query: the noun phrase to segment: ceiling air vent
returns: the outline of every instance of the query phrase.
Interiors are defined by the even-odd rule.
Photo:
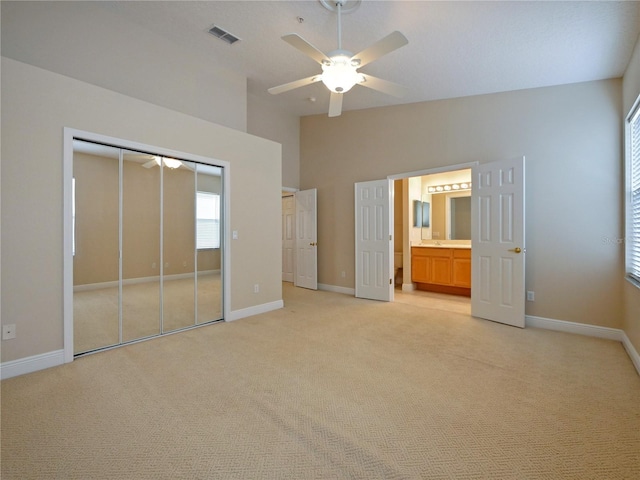
[[[207,31],[212,35],[222,40],[231,45],[240,40],[239,38],[218,26],[214,25]]]

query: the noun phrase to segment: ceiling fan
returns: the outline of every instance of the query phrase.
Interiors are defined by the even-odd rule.
[[[142,164],[141,166],[148,169],[155,167],[159,167],[161,165],[171,170],[174,170],[179,168],[186,169],[191,171],[195,171],[196,167],[194,163],[188,161],[180,160],[173,158],[156,155],[151,156],[153,159]],[[204,171],[202,168],[198,171],[202,172]]]
[[[176,159],[154,155],[153,159],[141,165],[145,168],[150,168],[162,165],[171,169],[175,169],[185,165],[181,161]]]
[[[318,82],[322,81],[331,92],[328,116],[335,117],[341,115],[343,95],[355,85],[359,85],[397,97],[403,97],[407,90],[404,86],[369,75],[356,70],[407,44],[408,40],[402,33],[395,31],[355,55],[350,51],[342,49],[341,28],[341,14],[346,0],[319,0],[325,7],[332,11],[337,11],[338,23],[338,48],[326,55],[300,36],[294,33],[285,35],[282,39],[320,64],[322,69],[322,73],[288,83],[268,89],[268,92],[275,95]],[[361,2],[357,0],[356,8]]]

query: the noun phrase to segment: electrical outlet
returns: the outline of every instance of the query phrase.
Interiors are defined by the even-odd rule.
[[[527,291],[527,301],[533,302],[534,300],[535,302],[535,292],[533,291]]]
[[[16,338],[16,326],[17,325],[13,324],[2,325],[2,340],[5,340],[12,339]]]
[[[259,293],[259,284],[254,284],[254,293]]]
[[[341,277],[344,278],[346,277],[346,272],[344,271],[341,272]]]

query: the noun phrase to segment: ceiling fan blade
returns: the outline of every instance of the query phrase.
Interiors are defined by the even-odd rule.
[[[158,164],[155,159],[153,160],[151,160],[143,164],[142,163],[142,167],[147,168],[151,168],[158,165]]]
[[[321,75],[316,75],[291,82],[278,86],[267,89],[269,93],[274,95],[286,92],[290,90],[312,84],[321,80]]]
[[[352,59],[360,59],[359,68],[409,43],[408,40],[403,34],[398,31],[395,31],[352,57]]]
[[[326,55],[304,39],[300,36],[294,33],[281,37],[282,39],[308,56],[322,65],[323,61],[330,62],[330,59]]]
[[[404,97],[410,91],[405,87],[396,83],[385,80],[366,74],[361,74],[365,80],[357,84],[358,85],[373,89],[399,98]]]
[[[328,116],[331,117],[341,116],[342,106],[343,94],[339,93],[331,92],[329,109]]]

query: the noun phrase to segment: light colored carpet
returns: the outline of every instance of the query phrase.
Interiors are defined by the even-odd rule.
[[[616,342],[530,328],[523,330],[470,318],[468,300],[420,292],[416,295],[398,294],[395,304],[361,300],[339,294],[298,289],[284,285],[285,308],[246,319],[194,329],[78,359],[74,363],[2,381],[2,479],[554,479],[640,479],[640,380],[622,346]]]

